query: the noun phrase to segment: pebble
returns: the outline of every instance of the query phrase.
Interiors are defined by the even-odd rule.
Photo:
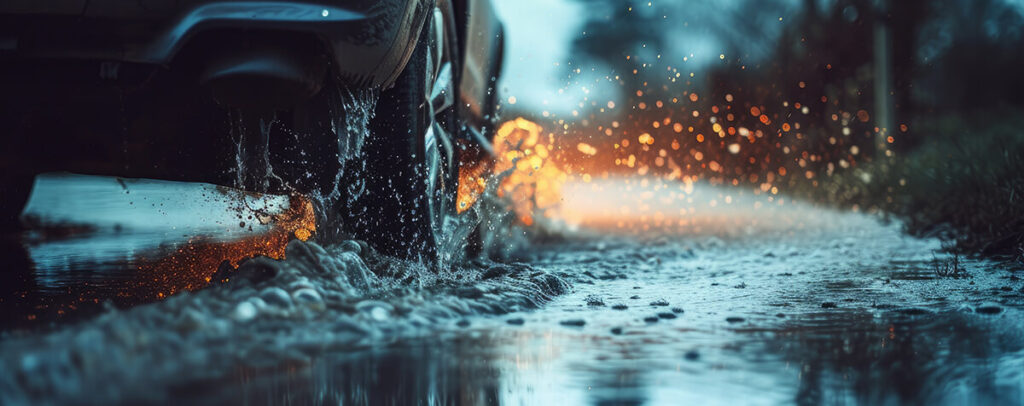
[[[478,299],[482,297],[485,292],[477,287],[467,286],[456,289],[456,294],[460,297],[468,299]]]
[[[628,306],[624,304],[618,304],[611,306],[611,309],[616,310],[627,310],[628,308]]]
[[[670,310],[674,313],[680,314],[684,313],[684,309],[678,307],[674,307]]]
[[[314,285],[306,278],[303,277],[298,280],[289,284],[289,288],[293,293],[300,289],[315,289]]]
[[[987,305],[983,305],[979,306],[974,310],[980,314],[993,315],[999,314],[1003,312],[1003,308],[1000,306],[992,304]]]
[[[615,327],[611,329],[610,332],[615,335],[619,335],[622,334],[623,331],[621,327]]]
[[[662,319],[674,319],[678,317],[673,313],[667,312],[660,312],[662,313],[657,313],[657,316]]]
[[[185,331],[195,331],[201,329],[205,323],[204,322],[204,316],[194,309],[189,308],[182,313],[178,321],[178,329]]]
[[[634,295],[629,298],[635,300],[640,299],[640,296],[636,295]]]
[[[394,311],[394,307],[388,303],[372,300],[366,300],[358,303],[356,306],[357,310],[370,316],[371,319],[378,321],[383,321],[389,318],[391,313]]]
[[[498,265],[492,266],[485,271],[481,277],[483,279],[491,279],[510,275],[514,273],[515,269],[508,265]]]
[[[292,296],[295,302],[306,306],[315,310],[325,310],[324,302],[320,294],[316,290],[309,288],[303,288],[293,292]]]
[[[525,322],[523,318],[514,318],[506,320],[508,321],[505,322],[510,325],[523,325]]]
[[[245,322],[251,320],[256,317],[257,310],[256,306],[252,303],[248,301],[245,301],[238,304],[235,308],[231,315],[233,319],[239,322]]]
[[[915,307],[911,307],[907,308],[897,309],[896,312],[908,315],[923,315],[932,314],[929,310],[921,308]]]
[[[821,304],[821,308],[827,308],[825,309],[832,308],[836,308],[838,307],[836,303],[834,302],[824,302]]]
[[[663,299],[660,299],[650,303],[651,306],[669,306],[669,302]]]
[[[287,308],[292,306],[292,301],[286,290],[276,287],[270,287],[263,290],[259,295],[262,300],[270,306],[273,306],[283,308]]]
[[[585,325],[586,324],[585,320],[579,319],[572,319],[568,320],[564,320],[559,323],[564,326],[581,327]]]
[[[693,350],[690,350],[685,353],[684,357],[686,360],[693,361],[699,360],[700,356],[698,352]]]
[[[589,295],[591,296],[586,297],[585,301],[588,306],[598,307],[599,306],[605,306],[603,299],[599,297],[594,295]]]
[[[456,323],[457,326],[465,328],[466,327],[470,326],[470,322],[467,320],[461,320]]]
[[[745,318],[741,317],[731,316],[733,317],[727,317],[726,320],[727,322],[732,323],[740,323],[745,321]]]
[[[650,317],[645,317],[643,320],[647,323],[655,323],[659,321],[659,318],[654,316],[648,316]]]
[[[351,240],[347,240],[339,244],[339,248],[341,252],[352,252],[358,254],[362,254],[362,248],[358,242]]]

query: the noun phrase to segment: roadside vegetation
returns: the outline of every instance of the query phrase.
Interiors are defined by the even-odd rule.
[[[891,214],[905,221],[908,231],[917,235],[935,236],[953,242],[956,250],[1021,261],[1024,254],[1024,137],[1020,136],[1024,118],[1011,109],[964,115],[937,115],[931,120],[921,120],[918,130],[925,140],[916,148],[888,159],[865,163],[859,167],[819,179],[818,187],[814,187],[809,183],[801,183],[794,188],[793,194],[819,202]]]

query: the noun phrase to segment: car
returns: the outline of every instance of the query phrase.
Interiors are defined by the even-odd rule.
[[[454,202],[460,168],[486,161],[498,101],[496,85],[502,63],[503,28],[488,0],[317,0],[293,1],[153,0],[7,0],[0,3],[0,85],[3,110],[0,114],[3,223],[14,228],[35,174],[57,171],[215,183],[263,193],[301,193],[312,197],[326,221],[339,225],[342,234],[367,241],[380,251],[403,258],[436,260],[442,225],[457,212]]]

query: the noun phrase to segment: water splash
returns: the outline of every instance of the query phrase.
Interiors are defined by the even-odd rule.
[[[29,403],[45,399],[69,402],[88,392],[92,400],[113,403],[155,402],[170,397],[172,390],[202,381],[228,379],[241,366],[264,368],[301,364],[328,351],[344,351],[433,333],[437,325],[473,315],[507,313],[537,308],[568,289],[561,277],[523,265],[477,261],[452,270],[436,273],[420,265],[381,256],[365,245],[351,240],[327,247],[295,240],[288,245],[283,261],[261,257],[243,262],[238,270],[224,275],[227,282],[200,291],[177,295],[161,302],[122,311],[113,309],[94,320],[41,335],[6,340],[0,354],[0,403]],[[101,394],[95,388],[109,388]]]
[[[341,233],[341,224],[337,217],[340,204],[344,198],[348,203],[359,197],[365,190],[365,184],[361,177],[355,176],[348,178],[349,184],[343,188],[343,181],[348,170],[365,171],[365,162],[362,158],[366,137],[370,134],[369,125],[375,114],[379,93],[378,89],[344,89],[339,86],[334,88],[329,100],[329,109],[331,117],[331,132],[335,135],[337,142],[338,171],[334,175],[330,191],[326,195],[320,190],[315,190],[312,196],[320,217],[319,222],[324,225],[321,235],[321,241],[337,241]]]
[[[281,177],[275,174],[271,163],[269,143],[272,129],[278,122],[275,113],[261,113],[243,112],[237,109],[229,115],[231,135],[236,145],[235,158],[235,180],[234,187],[260,193],[265,193],[271,191],[271,180],[276,181],[277,189],[287,189],[287,184]]]

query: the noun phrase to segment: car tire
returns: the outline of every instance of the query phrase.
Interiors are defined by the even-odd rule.
[[[21,229],[20,216],[23,209],[30,195],[34,180],[33,174],[29,173],[19,173],[13,170],[0,175],[0,217],[0,232],[13,232]]]
[[[366,241],[383,253],[404,259],[420,261],[434,267],[438,260],[439,219],[448,213],[445,204],[439,204],[449,199],[443,187],[431,193],[431,165],[438,165],[437,145],[425,135],[434,123],[426,93],[429,29],[424,29],[407,65],[397,80],[393,88],[383,91],[377,104],[375,117],[370,121],[370,135],[366,141],[362,156],[362,170],[355,171],[356,179],[349,179],[358,185],[350,188],[349,203],[344,209],[345,227],[358,238]]]

